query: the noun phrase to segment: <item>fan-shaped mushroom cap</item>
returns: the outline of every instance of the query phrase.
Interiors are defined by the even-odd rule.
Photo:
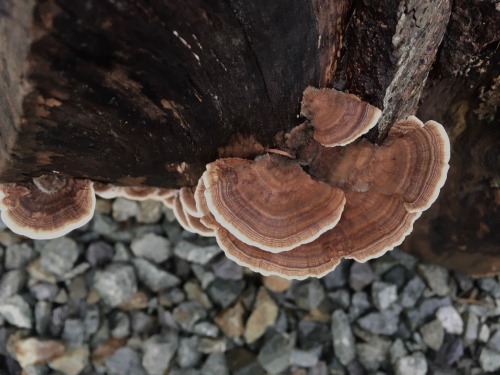
[[[180,225],[186,230],[192,232],[194,232],[194,230],[191,226],[188,221],[185,213],[183,209],[182,204],[180,200],[179,194],[177,194],[174,198],[173,206],[172,208],[175,216]]]
[[[153,187],[141,186],[123,186],[121,196],[128,199],[137,201],[141,201],[155,198],[157,195],[158,188]]]
[[[2,197],[0,207],[2,211],[1,216],[5,224],[14,232],[34,239],[49,239],[61,236],[85,224],[92,218],[95,207],[95,196],[91,180],[78,180],[58,175],[42,175],[31,182],[20,185],[14,184],[5,184],[1,185]]]
[[[239,240],[223,227],[220,227],[216,232],[216,238],[219,245],[225,253],[227,257],[238,263],[264,275],[275,275],[290,279],[304,279],[308,277],[321,277],[335,268],[340,262],[340,257],[332,257],[328,248],[321,246],[321,238],[329,236],[330,230],[311,243],[305,244],[288,251],[277,253],[268,252],[247,244]]]
[[[296,163],[274,155],[266,155],[255,161],[234,158],[220,159],[207,165],[207,172],[203,178],[206,201],[211,212],[219,223],[240,240],[250,245],[272,252],[278,252],[290,250],[302,244],[313,241],[326,231],[334,227],[340,219],[345,202],[344,193],[339,189],[313,179]]]
[[[110,184],[103,183],[97,182],[93,182],[93,186],[95,194],[104,199],[113,199],[118,197],[122,195],[122,189],[121,187]]]
[[[197,211],[201,214],[200,221],[204,226],[210,229],[215,230],[220,226],[215,219],[211,213],[206,202],[205,195],[205,186],[203,182],[203,174],[199,180],[196,188],[194,193],[194,197],[196,204]],[[204,171],[204,176],[206,173]]]
[[[377,150],[373,165],[374,185],[377,190],[385,194],[396,194],[402,196],[408,211],[413,212],[426,210],[436,200],[440,190],[445,181],[449,167],[450,147],[449,139],[442,125],[434,121],[429,121],[424,125],[418,118],[411,116],[405,120],[397,122],[392,128],[381,146]]]
[[[194,196],[194,189],[190,187],[183,187],[180,189],[180,193],[179,195],[184,211],[188,214],[195,217],[199,217],[203,216],[203,214],[199,212],[198,212],[195,199]]]
[[[352,142],[373,127],[378,121],[381,115],[381,111],[377,108],[367,103],[362,101],[354,95],[345,93],[331,89],[316,89],[309,86],[304,92],[302,101],[301,114],[309,120],[315,129],[314,134],[314,138],[323,145],[327,147],[342,146]]]

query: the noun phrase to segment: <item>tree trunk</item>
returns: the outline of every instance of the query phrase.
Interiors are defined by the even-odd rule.
[[[120,185],[140,185],[175,187],[194,185],[208,162],[241,146],[242,139],[251,146],[253,139],[270,148],[276,135],[300,123],[298,115],[302,91],[309,85],[347,90],[384,110],[377,128],[367,135],[374,142],[381,142],[393,122],[416,112],[422,91],[424,100],[420,113],[424,120],[434,117],[453,132],[455,119],[448,116],[450,109],[436,104],[438,96],[450,106],[465,100],[469,106],[456,112],[468,116],[474,113],[474,103],[468,102],[482,87],[485,94],[490,86],[478,83],[475,90],[465,90],[473,78],[459,80],[465,65],[452,59],[452,68],[445,64],[448,58],[463,56],[462,46],[469,57],[483,57],[484,50],[492,51],[484,77],[495,78],[493,54],[498,43],[498,12],[489,1],[456,1],[452,10],[450,0],[423,2],[415,0],[338,0],[261,1],[139,1],[135,0],[90,2],[79,0],[5,0],[0,3],[0,35],[5,36],[0,45],[0,158],[0,182],[21,182],[39,174],[57,173]],[[481,138],[493,144],[498,132],[483,119],[499,113],[485,107],[487,115],[465,125],[463,131],[453,139],[454,152],[451,163],[457,165],[459,172],[449,172],[453,182],[447,185],[440,200],[445,204],[456,191],[465,170],[459,163],[470,162],[461,147],[483,149]],[[436,251],[435,244],[450,240],[454,222],[446,222],[443,236],[437,243],[418,237]],[[472,48],[464,40],[460,22],[470,19]],[[469,216],[475,205],[460,202],[461,216]],[[433,229],[432,213],[421,219],[429,234]],[[440,47],[440,53],[431,78],[426,82]],[[493,180],[491,166],[499,161],[485,166]],[[464,91],[463,97],[454,92],[457,88]]]

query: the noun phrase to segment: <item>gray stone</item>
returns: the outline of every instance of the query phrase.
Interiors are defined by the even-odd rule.
[[[203,354],[193,348],[198,348],[199,339],[196,335],[191,337],[184,337],[179,340],[179,345],[176,358],[177,363],[181,368],[194,367],[198,364]]]
[[[431,298],[423,300],[418,306],[418,312],[421,320],[424,321],[434,316],[436,312],[440,307],[447,306],[451,306],[451,300],[448,296],[443,298]]]
[[[352,322],[371,308],[371,304],[368,297],[367,293],[361,291],[353,294],[351,300],[351,305],[348,311],[349,320]]]
[[[131,326],[133,334],[137,336],[141,336],[150,334],[154,328],[154,317],[142,311],[133,311],[131,314]]]
[[[332,340],[332,327],[329,327],[325,324],[317,322],[313,322],[301,320],[298,325],[298,340],[300,349],[308,350],[316,347],[319,345],[324,345]]]
[[[175,320],[183,329],[187,331],[191,331],[194,325],[199,321],[203,319],[207,316],[207,311],[199,302],[195,301],[188,301],[182,303],[173,310],[173,316]]]
[[[117,311],[112,315],[109,320],[110,324],[109,329],[110,327],[110,334],[111,336],[119,339],[128,337],[130,335],[131,327],[130,319],[127,313],[121,311]]]
[[[30,292],[37,300],[42,301],[54,301],[59,292],[59,288],[56,284],[42,283],[38,283],[30,286]]]
[[[293,349],[292,352],[290,364],[293,366],[296,366],[304,368],[308,368],[313,367],[317,364],[319,359],[317,350],[310,350],[304,351],[306,350]]]
[[[419,352],[416,352],[411,355],[400,358],[396,363],[394,367],[395,373],[397,375],[423,375],[427,374],[428,367],[426,359],[423,353]]]
[[[32,328],[33,315],[29,305],[20,295],[15,295],[10,297],[0,300],[0,314],[11,324],[17,327],[24,328]]]
[[[293,342],[289,336],[277,333],[275,333],[268,338],[262,347],[257,357],[258,361],[265,370],[272,374],[278,374],[282,372],[290,366],[293,346]]]
[[[70,311],[69,305],[65,305],[54,308],[52,312],[52,316],[50,328],[51,334],[54,336],[60,336],[64,327],[64,322],[69,316],[71,312]]]
[[[398,359],[407,355],[408,353],[405,346],[403,342],[400,338],[397,338],[394,342],[389,349],[389,351],[390,361],[393,366],[397,361]]]
[[[449,272],[445,268],[432,264],[418,264],[417,268],[419,272],[424,279],[428,286],[433,292],[439,296],[446,296],[449,292],[449,286],[448,282]]]
[[[207,291],[212,301],[224,308],[230,306],[237,298],[242,292],[245,287],[245,280],[225,280],[217,278],[209,285]]]
[[[397,289],[396,285],[383,282],[379,281],[375,281],[372,285],[371,291],[372,301],[375,306],[380,310],[385,310],[393,303],[397,300],[398,296],[397,295]]]
[[[349,280],[349,284],[352,289],[356,291],[360,291],[368,285],[372,283],[375,277],[375,276],[369,264],[367,263],[362,263],[354,262],[350,269]]]
[[[89,338],[92,335],[97,332],[100,325],[101,320],[100,311],[98,305],[87,305],[85,313],[84,322],[86,337],[87,342]]]
[[[453,306],[443,306],[438,309],[436,313],[437,318],[441,323],[444,329],[447,333],[454,334],[462,334],[464,326],[462,318]]]
[[[201,369],[201,373],[204,375],[230,375],[229,370],[227,362],[224,353],[211,353],[208,357]]]
[[[146,373],[141,363],[141,358],[139,353],[135,350],[129,347],[122,347],[117,350],[109,357],[105,359],[106,370],[108,375],[127,375],[131,374],[138,375],[144,375],[148,374],[151,375],[154,373]],[[155,373],[156,375],[161,373]],[[146,352],[144,356],[146,356]]]
[[[84,322],[78,319],[68,319],[64,321],[64,326],[62,334],[62,338],[65,342],[70,348],[77,348],[83,345],[85,341],[86,335]]]
[[[35,320],[35,327],[36,331],[39,336],[47,336],[49,332],[49,328],[52,316],[52,307],[51,303],[44,301],[40,301],[36,303],[34,312]]]
[[[109,263],[113,259],[115,252],[114,248],[111,245],[104,241],[98,241],[90,244],[86,251],[86,260],[92,265],[96,267],[100,267],[105,265]]]
[[[422,336],[423,340],[427,346],[436,351],[439,350],[443,343],[444,337],[444,330],[442,324],[439,320],[434,320],[424,325],[420,329]]]
[[[354,345],[355,341],[348,318],[344,311],[339,309],[334,312],[331,319],[332,324],[331,328],[332,330],[334,354],[344,366],[354,359],[355,355],[355,347]]]
[[[396,265],[388,271],[382,275],[382,280],[387,283],[396,285],[397,289],[401,290],[411,276],[413,276],[413,273],[410,273],[407,268],[401,265]]]
[[[21,291],[26,283],[27,279],[27,275],[25,271],[18,269],[14,269],[3,274],[3,275],[0,281],[0,300],[4,298],[9,297],[16,294]]]
[[[450,366],[458,362],[462,357],[464,353],[464,348],[463,343],[461,338],[453,335],[446,335],[445,338],[444,343],[436,354],[434,358],[435,362],[440,364],[443,366]]]
[[[227,360],[231,375],[264,375],[265,371],[262,367],[258,362],[253,354],[247,350],[241,347],[237,347],[227,353]]]
[[[148,224],[152,224],[157,223],[161,219],[162,215],[162,211],[163,203],[158,201],[150,200],[146,200],[138,202],[138,209],[136,219],[138,223]]]
[[[123,222],[127,220],[136,216],[138,209],[137,202],[129,200],[124,198],[118,197],[113,201],[112,208],[112,216],[115,221],[119,222]]]
[[[327,289],[330,290],[338,288],[343,288],[347,283],[351,261],[344,259],[342,259],[339,265],[332,271],[323,277],[322,281]]]
[[[478,280],[479,285],[482,290],[489,294],[494,298],[496,299],[500,299],[500,283],[494,278],[483,278]]]
[[[367,343],[362,343],[356,344],[356,349],[357,357],[362,364],[365,369],[371,371],[376,371],[387,361],[388,357],[389,349],[391,345],[391,341],[377,336],[373,336]]]
[[[19,268],[24,268],[30,261],[36,257],[35,251],[26,243],[19,244],[15,244],[8,246],[5,250],[5,257],[4,264],[6,269],[9,270]]]
[[[68,375],[74,375],[83,374],[82,372],[86,367],[89,363],[89,349],[87,345],[85,345],[80,347],[68,350],[61,356],[53,360],[48,365],[53,369],[63,374]]]
[[[121,243],[116,243],[114,246],[114,253],[115,251],[112,261],[115,262],[122,262],[126,263],[130,261],[132,259],[132,255],[131,253],[125,244]]]
[[[77,303],[85,299],[87,295],[88,291],[88,290],[85,278],[83,276],[79,276],[68,283],[69,284],[68,288],[69,294],[70,299],[74,302]]]
[[[191,268],[194,274],[200,283],[203,289],[206,289],[210,283],[214,280],[215,280],[215,275],[214,273],[207,270],[206,267],[205,267],[201,265],[193,264],[192,263]]]
[[[197,335],[202,336],[210,337],[214,338],[218,336],[219,332],[219,328],[215,325],[211,323],[207,322],[199,322],[194,325],[192,329],[192,332]]]
[[[464,334],[464,341],[468,344],[472,343],[477,340],[479,331],[479,319],[475,313],[469,311],[466,316],[466,324]]]
[[[135,268],[138,277],[140,281],[146,285],[151,291],[157,292],[163,289],[166,289],[174,287],[180,284],[181,280],[177,277],[167,272],[160,269],[153,264],[146,260],[142,259],[133,259],[132,262]]]
[[[293,297],[296,304],[299,307],[306,310],[310,310],[318,307],[325,297],[325,291],[320,281],[316,278],[312,278],[308,280],[300,282],[295,285],[292,290]]]
[[[211,338],[203,337],[205,338],[200,338],[197,348],[198,351],[202,353],[207,354],[219,352],[225,352],[227,348],[227,342],[225,338]]]
[[[497,351],[500,352],[500,329],[498,329],[491,337],[488,341],[487,346],[492,349]]]
[[[211,267],[217,277],[221,279],[238,280],[242,279],[243,275],[243,267],[233,261],[225,256],[223,256],[217,261],[212,263]]]
[[[173,289],[166,290],[161,292],[159,296],[159,301],[161,305],[167,307],[171,307],[178,304],[186,299],[185,293],[180,289],[178,288],[171,288]]]
[[[339,308],[346,310],[348,310],[348,309],[350,305],[350,299],[351,297],[349,292],[345,289],[339,289],[332,292],[328,293],[328,296],[331,301],[336,309]]]
[[[45,271],[60,277],[64,275],[67,272],[71,270],[79,255],[79,251],[78,246],[75,241],[67,237],[61,237],[48,241],[41,250],[40,268]]]
[[[500,352],[489,348],[485,346],[481,351],[479,358],[479,362],[482,369],[487,372],[494,372],[500,370]]]
[[[409,270],[413,270],[418,261],[415,257],[407,253],[396,248],[392,251],[390,253],[391,258],[395,260],[400,264],[404,266]]]
[[[425,284],[420,277],[416,276],[409,281],[403,289],[401,293],[400,300],[401,305],[406,308],[410,308],[415,306],[425,289]]]
[[[133,267],[129,265],[121,264],[111,264],[104,269],[96,272],[94,280],[94,288],[107,304],[113,307],[122,304],[131,298],[137,292],[137,282]]]
[[[165,238],[160,236],[153,233],[149,233],[139,238],[134,240],[131,245],[131,249],[135,256],[144,258],[149,260],[155,263],[161,263],[168,259],[172,254],[170,246],[170,242]]]
[[[399,315],[389,310],[385,310],[381,312],[376,312],[368,314],[357,321],[360,327],[369,332],[376,334],[388,335],[392,335],[397,332],[398,328],[399,319]]]
[[[182,240],[174,247],[174,253],[176,256],[189,262],[195,263],[203,265],[206,264],[218,254],[222,251],[219,247],[215,245],[211,246],[200,246],[190,242]]]

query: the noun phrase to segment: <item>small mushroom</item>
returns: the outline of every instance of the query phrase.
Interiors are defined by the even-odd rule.
[[[344,93],[333,89],[317,89],[309,86],[304,92],[301,109],[301,115],[305,116],[310,122],[314,128],[314,139],[326,147],[343,146],[354,141],[374,126],[378,121],[381,115],[381,111],[377,108],[361,100],[356,95]]]
[[[194,189],[190,187],[181,187],[179,197],[185,212],[190,215],[196,217],[200,218],[199,217],[203,216],[203,214],[199,212],[198,212],[195,199],[194,196]]]
[[[340,219],[345,202],[344,193],[338,188],[314,180],[294,161],[275,155],[266,155],[254,161],[235,158],[220,159],[207,165],[207,170],[203,177],[207,205],[218,223],[243,242],[271,252],[278,252],[290,250],[302,244],[313,241],[326,231],[334,227]]]
[[[95,207],[95,196],[92,181],[76,179],[54,174],[55,175],[45,175],[35,178],[30,182],[19,184],[8,183],[1,185],[0,190],[2,198],[0,205],[2,221],[14,232],[34,239],[49,239],[65,235],[72,230],[84,225],[92,218]]]

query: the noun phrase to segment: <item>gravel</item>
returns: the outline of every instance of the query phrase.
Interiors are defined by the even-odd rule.
[[[99,211],[89,225],[62,238],[49,241],[31,241],[9,233],[0,225],[5,241],[0,249],[0,361],[12,374],[63,375],[117,374],[226,375],[288,374],[293,375],[471,374],[500,373],[500,283],[498,277],[474,279],[416,259],[398,250],[366,263],[342,261],[337,270],[320,279],[293,281],[253,273],[225,257],[213,240],[184,232],[160,202],[132,202],[122,199],[111,202],[99,201]]]

